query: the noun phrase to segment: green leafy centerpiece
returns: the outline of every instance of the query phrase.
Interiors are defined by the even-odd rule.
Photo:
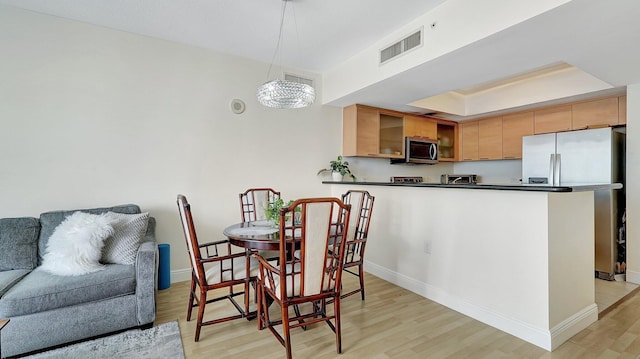
[[[270,222],[272,226],[276,228],[279,227],[280,221],[280,212],[281,208],[289,207],[294,201],[292,200],[288,201],[285,206],[284,200],[278,197],[273,203],[269,203],[265,211],[265,215],[266,219]],[[296,208],[295,212],[299,212],[299,208]],[[291,218],[286,218],[287,221]]]

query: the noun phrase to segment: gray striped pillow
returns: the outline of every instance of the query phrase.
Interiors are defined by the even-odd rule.
[[[101,263],[123,264],[131,265],[135,263],[137,251],[144,238],[147,228],[149,216],[148,212],[137,214],[127,214],[112,212],[107,213],[111,221],[111,224],[115,233],[106,239],[102,254]]]

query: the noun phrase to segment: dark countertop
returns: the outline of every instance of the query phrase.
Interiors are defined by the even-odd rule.
[[[551,192],[568,192],[589,191],[611,189],[617,189],[622,188],[622,184],[580,184],[561,186],[535,185],[529,184],[451,184],[429,183],[402,183],[380,182],[362,182],[344,181],[340,182],[328,181],[323,181],[322,184],[329,184],[377,186],[408,187],[424,187],[447,188],[491,190],[505,190],[528,191]]]

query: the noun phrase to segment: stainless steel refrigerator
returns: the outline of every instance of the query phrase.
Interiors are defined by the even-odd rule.
[[[624,187],[624,179],[625,134],[623,129],[607,128],[594,129],[527,136],[523,138],[522,182],[529,183],[546,184],[552,186],[572,186],[594,184],[623,183],[623,188],[619,190],[603,190],[595,191],[595,253],[596,275],[604,279],[612,279],[615,272],[615,265],[618,260],[618,229],[621,225],[625,202]]]

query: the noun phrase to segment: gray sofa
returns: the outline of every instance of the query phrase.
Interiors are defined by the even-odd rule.
[[[134,327],[150,327],[155,319],[155,301],[157,277],[157,247],[155,239],[155,219],[150,216],[144,240],[136,253],[135,265],[109,264],[105,270],[78,276],[57,276],[42,270],[33,270],[41,263],[47,241],[55,229],[66,217],[76,211],[55,211],[41,214],[39,218],[26,217],[0,219],[0,318],[9,318],[10,322],[1,332],[2,357],[13,356]],[[138,205],[122,205],[108,208],[84,209],[80,211],[97,214],[109,211],[130,214],[141,213]]]

